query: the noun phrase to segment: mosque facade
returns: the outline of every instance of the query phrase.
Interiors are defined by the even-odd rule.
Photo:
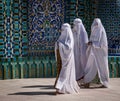
[[[73,19],[78,18],[82,19],[84,25],[88,33],[88,37],[90,35],[91,25],[95,17],[100,18],[105,28],[107,35],[108,39],[109,55],[108,60],[109,58],[110,77],[120,77],[120,57],[119,59],[120,53],[120,0],[0,0],[0,79],[24,78],[55,77],[56,75],[56,63],[54,53],[54,45],[59,36],[61,32],[61,25],[66,22],[71,24],[72,27],[73,25]]]

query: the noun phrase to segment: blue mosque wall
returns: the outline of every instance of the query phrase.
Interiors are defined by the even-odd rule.
[[[28,17],[29,29],[28,29],[29,51],[28,51],[30,56],[36,56],[45,55],[43,54],[48,55],[53,54],[54,56],[54,46],[55,42],[58,38],[60,34],[61,30],[61,24],[64,23],[64,0],[28,0]]]
[[[73,24],[73,20],[77,17],[81,18],[86,29],[88,33],[88,35],[90,35],[91,25],[95,17],[99,17],[105,27],[107,33],[109,49],[109,55],[108,60],[109,58],[110,77],[120,77],[120,58],[115,56],[120,56],[120,27],[120,0],[0,0],[0,79],[26,78],[47,77],[55,77],[56,75],[56,63],[54,55],[54,44],[55,42],[58,38],[60,34],[61,30],[61,25],[65,22],[71,23],[71,27]]]
[[[108,39],[109,53],[109,55],[117,56],[120,55],[120,0],[97,0],[97,17],[101,18],[103,24],[106,30],[107,35]]]
[[[0,3],[0,57],[7,58],[19,57],[26,56],[27,52],[26,54],[28,40],[27,37],[27,29],[28,31],[27,26],[27,3],[26,1],[28,0],[1,0]]]
[[[71,24],[72,26],[74,18],[78,17],[82,19],[84,25],[88,32],[88,35],[90,35],[90,31],[92,22],[95,17],[97,17],[101,18],[102,22],[105,27],[107,33],[109,49],[109,55],[120,55],[120,42],[119,40],[120,36],[120,32],[119,28],[120,24],[119,17],[120,19],[120,1],[118,0],[65,0],[1,0],[0,3],[0,33],[0,57],[5,58],[14,58],[30,56],[47,56],[49,55],[54,56],[54,44],[55,42],[58,38],[60,34],[60,31],[62,23],[67,22]]]

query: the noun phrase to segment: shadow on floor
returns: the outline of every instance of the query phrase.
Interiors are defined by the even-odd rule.
[[[103,89],[107,88],[100,84],[94,84],[93,86],[93,84],[88,87],[90,88],[86,88],[83,86],[81,86],[81,89]]]
[[[24,86],[21,88],[34,88],[47,89],[55,89],[53,85],[34,85],[32,86]]]
[[[48,91],[48,89],[51,90],[55,89],[53,85],[33,85],[31,86],[24,86],[21,88],[25,89],[23,88],[27,88],[31,89],[32,87],[32,89],[37,88],[43,89],[44,91],[42,91],[38,92],[40,91],[36,92],[19,92],[11,94],[7,94],[10,95],[57,95],[55,93],[57,92],[54,91],[50,92],[52,91]],[[47,91],[44,90],[46,89]]]
[[[16,92],[18,93],[8,94],[9,95],[27,95],[29,96],[34,95],[32,96],[37,95],[50,95],[55,96],[56,95],[55,92]]]

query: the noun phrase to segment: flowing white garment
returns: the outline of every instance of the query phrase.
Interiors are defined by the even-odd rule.
[[[78,93],[80,88],[79,87],[76,81],[75,74],[75,70],[74,55],[73,47],[74,43],[73,37],[70,25],[66,23],[67,24],[63,24],[62,27],[62,31],[61,35],[56,43],[55,48],[56,50],[59,46],[59,50],[62,62],[62,66],[59,77],[56,84],[55,88],[58,89],[59,92],[62,93]]]
[[[77,17],[74,21],[73,35],[74,37],[74,53],[75,61],[76,75],[76,80],[77,80],[84,76],[84,71],[86,63],[86,52],[88,40],[87,32],[86,31],[83,24],[82,25],[82,21],[78,18]]]
[[[86,54],[87,52],[87,60],[88,58],[85,70],[84,82],[87,83],[91,82],[95,77],[98,71],[98,75],[100,79],[100,82],[106,87],[108,87],[109,76],[108,61],[108,47],[106,33],[104,27],[103,27],[101,22],[100,19],[96,18],[93,23],[91,28],[92,32],[91,33],[90,40],[92,43],[92,45],[89,45]]]

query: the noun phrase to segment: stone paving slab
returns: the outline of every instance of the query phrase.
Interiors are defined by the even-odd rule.
[[[0,80],[0,101],[120,101],[120,78],[116,78],[110,79],[110,88],[98,88],[95,86],[91,86],[91,88],[87,89],[83,89],[82,87],[79,94],[69,94],[59,95],[55,95],[55,90],[53,86],[54,82],[55,82],[55,78],[39,78],[37,79],[20,79],[4,80]]]

